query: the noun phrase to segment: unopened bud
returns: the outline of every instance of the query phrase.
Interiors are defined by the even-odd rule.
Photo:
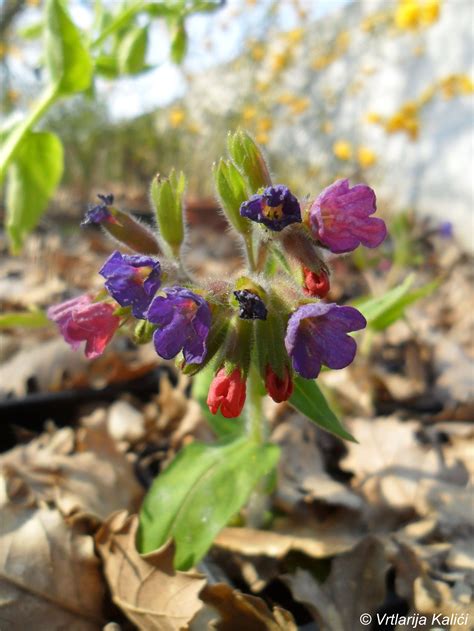
[[[248,233],[251,227],[248,222],[240,215],[240,206],[248,199],[245,182],[241,174],[232,162],[221,159],[219,163],[213,167],[213,173],[217,192],[223,209],[230,223],[239,233],[243,234]]]
[[[168,178],[162,178],[158,175],[154,178],[151,187],[151,198],[155,213],[159,231],[162,237],[171,249],[174,256],[178,258],[180,247],[184,238],[183,209],[183,200],[186,181],[184,174],[181,172],[177,175],[173,168]]]
[[[247,132],[239,130],[233,134],[229,134],[228,139],[228,149],[231,156],[236,165],[242,172],[248,183],[251,194],[256,193],[259,189],[268,187],[272,184],[271,179],[267,165],[260,149]]]
[[[161,255],[161,251],[157,242],[152,232],[130,215],[112,206],[113,202],[113,195],[100,195],[98,196],[102,203],[93,207],[89,208],[81,225],[96,224],[101,225],[108,234],[121,243],[133,251],[143,254]]]

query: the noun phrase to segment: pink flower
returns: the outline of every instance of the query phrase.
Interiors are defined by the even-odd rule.
[[[385,224],[382,219],[370,216],[376,212],[376,199],[374,191],[366,185],[358,184],[350,188],[348,179],[337,181],[323,191],[314,202],[310,209],[309,217],[312,234],[322,245],[334,253],[344,253],[352,251],[360,244],[370,248],[374,248],[381,244],[387,233]]]
[[[114,314],[115,308],[112,304],[102,302],[94,303],[89,295],[82,295],[49,308],[47,314],[48,318],[57,324],[62,335],[67,343],[76,351],[82,342],[86,341],[85,354],[87,358],[92,359],[102,354],[106,346],[112,338],[120,323],[120,318]]]

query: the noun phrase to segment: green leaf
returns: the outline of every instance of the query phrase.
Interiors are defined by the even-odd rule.
[[[361,301],[354,303],[368,321],[368,327],[377,330],[383,330],[385,329],[403,316],[407,307],[421,298],[431,294],[439,285],[438,281],[434,281],[420,288],[410,292],[412,286],[414,281],[414,275],[410,274],[402,284],[392,289],[382,296]]]
[[[116,55],[99,55],[95,60],[95,72],[109,79],[115,79],[119,74],[118,60]]]
[[[48,0],[46,7],[45,39],[46,61],[53,83],[57,86],[59,93],[63,96],[86,90],[92,81],[93,64],[89,53],[82,40],[81,33],[72,21],[60,0]]]
[[[208,445],[196,442],[186,446],[164,472],[157,477],[144,500],[140,514],[140,526],[138,536],[138,548],[143,553],[155,550],[172,537],[176,543],[175,568],[182,570],[189,569],[205,555],[217,534],[245,504],[259,479],[270,472],[276,465],[279,455],[279,447],[270,444],[262,445],[245,438],[241,438],[233,442],[221,445]]]
[[[121,42],[118,51],[118,65],[119,69],[122,74],[137,74],[143,71],[145,67],[145,59],[148,41],[148,27],[133,27],[125,36]]]
[[[7,213],[6,224],[14,252],[19,252],[26,234],[36,226],[45,207],[60,181],[63,170],[63,150],[60,140],[55,134],[44,132],[38,133],[28,132],[24,137],[15,154],[15,159],[10,165],[7,175],[7,192],[6,199]]]
[[[39,38],[43,33],[44,24],[42,20],[29,25],[23,28],[19,29],[18,34],[21,38],[30,40]]]
[[[178,20],[174,25],[172,30],[171,39],[171,45],[170,54],[172,61],[176,64],[180,64],[183,60],[185,56],[187,49],[187,35],[184,23],[184,20]]]
[[[289,401],[293,407],[319,426],[340,438],[354,442],[357,442],[351,434],[347,432],[328,404],[316,381],[312,380],[308,380],[295,375],[294,380],[294,391]]]
[[[243,434],[245,422],[243,416],[231,419],[226,418],[218,411],[214,416],[210,411],[206,402],[210,384],[214,376],[215,367],[211,364],[202,370],[193,378],[192,393],[193,398],[200,404],[203,414],[214,433],[220,438],[225,438],[236,437]]]
[[[44,311],[40,310],[33,310],[35,311],[17,312],[8,312],[0,315],[0,329],[7,329],[20,327],[21,328],[40,328],[51,325],[51,321],[47,317]]]
[[[143,0],[137,0],[130,4],[126,4],[116,15],[107,20],[107,23],[99,35],[94,41],[90,47],[94,49],[97,48],[111,35],[116,33],[129,26],[135,19],[136,15],[143,11],[147,3]]]

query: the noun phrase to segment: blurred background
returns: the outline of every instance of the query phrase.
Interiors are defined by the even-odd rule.
[[[212,12],[193,12],[185,21],[186,47],[178,64],[169,58],[174,35],[166,21],[148,12],[139,12],[101,52],[96,61],[95,80],[88,92],[56,103],[41,122],[41,127],[58,133],[65,146],[65,168],[60,190],[53,200],[54,211],[80,214],[101,190],[115,193],[128,208],[147,212],[148,183],[156,172],[166,174],[173,166],[183,169],[189,178],[188,196],[193,199],[213,198],[210,167],[224,152],[227,131],[242,125],[266,148],[276,180],[288,183],[300,197],[315,194],[339,176],[367,180],[377,191],[382,212],[413,210],[433,219],[433,225],[451,221],[457,238],[472,252],[473,142],[473,74],[472,33],[473,5],[469,0],[443,3],[439,0],[402,1],[290,0],[232,0],[214,4]],[[47,79],[41,60],[41,1],[3,1],[1,64],[2,106],[4,117],[14,117],[26,110]],[[68,2],[73,20],[87,32],[97,22],[97,11],[115,11],[119,2]],[[145,33],[140,60],[127,64],[123,44],[132,29]]]

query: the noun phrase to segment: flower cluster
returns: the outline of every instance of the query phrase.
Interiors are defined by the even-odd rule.
[[[363,183],[350,187],[349,180],[339,180],[324,190],[310,203],[302,206],[295,195],[283,184],[273,185],[262,154],[251,138],[243,132],[238,132],[229,139],[230,162],[221,161],[215,172],[217,190],[232,227],[242,235],[247,255],[247,266],[234,278],[200,281],[187,270],[180,254],[185,232],[182,223],[183,175],[153,181],[152,196],[159,226],[165,226],[158,235],[114,207],[112,196],[100,196],[101,204],[89,210],[84,223],[97,223],[136,253],[124,254],[117,250],[106,260],[99,272],[104,279],[104,292],[95,297],[84,295],[50,308],[47,314],[58,326],[65,340],[75,349],[84,341],[87,358],[100,355],[118,329],[131,333],[138,343],[153,342],[157,355],[166,360],[175,359],[186,374],[194,374],[207,366],[212,373],[207,401],[211,413],[234,419],[242,413],[246,397],[246,381],[250,370],[258,373],[267,392],[276,402],[287,401],[293,393],[295,373],[306,379],[315,379],[323,366],[339,370],[353,362],[357,345],[350,333],[363,329],[367,322],[356,308],[324,301],[330,292],[330,271],[327,262],[331,256],[351,252],[360,245],[375,248],[386,238],[386,226],[380,218],[374,217],[376,202],[374,191]]]

